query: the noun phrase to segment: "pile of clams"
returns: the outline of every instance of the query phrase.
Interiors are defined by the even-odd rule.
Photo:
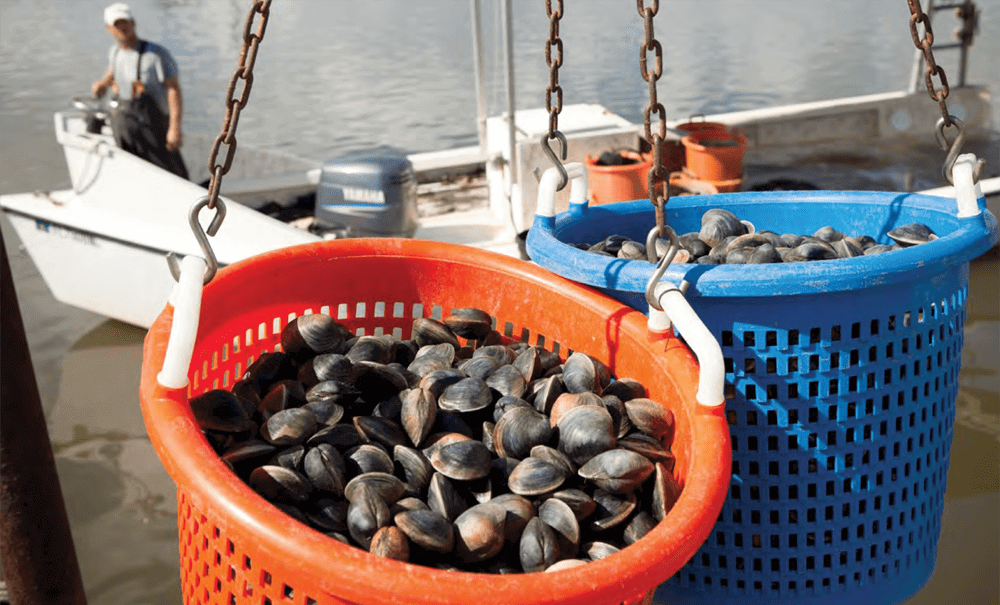
[[[829,226],[823,227],[811,235],[779,234],[769,231],[755,231],[753,225],[739,219],[732,213],[723,209],[710,209],[702,215],[700,231],[678,235],[681,248],[674,258],[673,263],[718,264],[757,264],[825,260],[878,254],[916,245],[937,239],[937,235],[923,223],[912,223],[898,227],[886,234],[895,242],[891,245],[879,244],[869,235],[847,236]],[[573,244],[579,249],[628,260],[647,260],[646,245],[620,235],[613,235],[595,244]],[[656,258],[660,258],[666,253],[668,246],[665,240],[659,239],[656,243]]]
[[[644,386],[629,378],[613,379],[604,363],[577,351],[564,360],[548,350],[520,342],[503,343],[491,316],[479,309],[456,309],[441,320],[416,318],[409,341],[389,336],[356,336],[327,314],[298,316],[281,332],[281,351],[261,354],[230,390],[214,389],[191,399],[191,408],[209,443],[242,481],[286,514],[329,536],[381,556],[439,568],[496,573],[537,572],[581,564],[610,555],[641,538],[665,517],[681,490],[672,475],[674,418],[667,408],[647,398]]]

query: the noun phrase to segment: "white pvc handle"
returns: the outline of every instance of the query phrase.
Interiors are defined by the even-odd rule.
[[[559,170],[555,167],[551,167],[544,172],[539,184],[536,208],[536,215],[543,217],[553,217],[555,213],[555,199],[559,182]],[[581,162],[572,162],[564,165],[571,183],[570,204],[583,204],[586,200],[588,183],[586,170]]]
[[[980,211],[978,200],[983,194],[980,183],[974,181],[973,173],[978,160],[974,154],[963,154],[957,158],[952,169],[952,179],[953,179],[959,218],[979,215]]]
[[[718,342],[695,312],[679,289],[672,283],[661,280],[654,289],[653,295],[663,309],[661,313],[650,306],[649,327],[663,332],[663,327],[673,324],[697,357],[699,365],[699,383],[696,399],[700,404],[709,407],[717,407],[725,404],[724,386],[725,372],[722,350]]]
[[[193,255],[188,255],[182,260],[179,280],[174,289],[170,301],[174,307],[173,319],[162,370],[157,375],[158,383],[167,388],[182,388],[188,385],[188,373],[198,328],[199,322],[203,283],[207,265],[203,258]]]

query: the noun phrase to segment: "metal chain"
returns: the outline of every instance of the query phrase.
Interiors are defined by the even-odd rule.
[[[226,95],[226,112],[221,133],[214,142],[209,159],[208,166],[212,177],[209,185],[208,208],[214,209],[218,200],[222,177],[230,170],[237,146],[235,135],[241,110],[246,106],[253,81],[253,69],[259,45],[263,38],[268,20],[271,0],[255,0],[246,18],[243,35],[243,44],[239,57],[238,66],[229,83]],[[218,164],[218,155],[223,143],[227,146],[224,164]],[[240,97],[233,96],[241,78],[245,81]],[[256,33],[252,32],[255,16],[258,12],[261,18]]]
[[[270,0],[255,0],[246,18],[243,34],[243,44],[239,57],[237,68],[230,81],[227,89],[226,112],[221,133],[215,140],[211,150],[208,165],[211,177],[207,194],[194,203],[189,211],[189,225],[198,241],[207,264],[203,283],[208,284],[217,272],[218,262],[207,236],[216,236],[226,214],[226,207],[220,195],[222,177],[230,170],[237,147],[235,135],[241,110],[246,106],[253,81],[253,70],[259,45],[263,38],[269,15]],[[180,263],[177,255],[172,252],[167,254],[168,266],[175,280],[180,280]],[[202,228],[198,215],[206,207],[216,211],[207,229]],[[219,153],[223,143],[227,146],[224,163],[218,164]],[[240,79],[245,81],[239,97],[234,96]],[[260,14],[260,21],[255,34],[252,27],[256,14]]]
[[[946,102],[949,92],[948,82],[944,69],[935,62],[932,48],[934,37],[930,18],[923,11],[918,0],[907,0],[911,14],[909,22],[911,35],[916,48],[922,52],[926,61],[925,81],[929,96],[938,103],[941,111],[945,127],[954,125],[953,119],[948,110]],[[921,38],[917,30],[917,23],[922,23],[924,27],[924,36]],[[936,88],[933,79],[934,75],[940,78],[940,89]]]
[[[661,44],[654,38],[653,19],[658,12],[659,0],[652,0],[649,7],[644,7],[644,0],[637,0],[638,13],[644,20],[645,37],[640,47],[640,68],[642,77],[649,84],[649,104],[644,108],[643,119],[645,137],[652,147],[653,161],[648,174],[648,194],[655,207],[656,228],[662,235],[665,224],[664,207],[669,199],[669,187],[667,183],[663,154],[664,141],[666,137],[666,114],[664,106],[657,100],[657,83],[663,72],[663,53]],[[658,114],[658,131],[654,134],[652,130],[652,117],[654,113]],[[648,54],[651,50],[654,56],[653,69],[648,68]]]
[[[558,129],[558,116],[563,106],[563,92],[558,79],[558,72],[563,62],[563,44],[559,34],[559,24],[563,14],[563,0],[556,0],[557,10],[552,9],[552,0],[546,0],[546,12],[549,19],[549,35],[546,42],[545,53],[546,64],[549,68],[549,83],[546,88],[545,101],[546,109],[549,114],[549,128],[547,133],[543,135],[541,141],[543,150],[555,165],[560,174],[560,182],[556,190],[563,190],[568,182],[568,175],[562,163],[567,157],[567,142],[565,137]],[[559,157],[551,150],[551,139],[558,139],[561,145],[561,153]],[[556,98],[555,106],[552,99],[554,93]],[[552,49],[557,50],[554,57]]]

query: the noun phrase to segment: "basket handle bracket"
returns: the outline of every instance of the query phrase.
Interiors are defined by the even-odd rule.
[[[172,293],[170,301],[174,307],[173,320],[165,354],[163,367],[157,376],[157,380],[163,387],[176,389],[186,387],[188,383],[188,374],[198,328],[204,279],[209,267],[205,259],[195,255],[187,255],[180,264],[179,279]]]

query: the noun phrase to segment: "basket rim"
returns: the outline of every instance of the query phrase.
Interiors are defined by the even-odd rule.
[[[812,204],[863,205],[892,205],[924,212],[938,213],[957,224],[955,230],[931,242],[885,254],[827,261],[757,265],[671,265],[664,274],[664,279],[677,283],[689,281],[688,297],[765,297],[863,290],[876,286],[909,282],[948,266],[965,263],[997,244],[997,220],[985,207],[984,197],[979,200],[981,214],[957,219],[954,199],[918,194],[864,191],[815,191],[747,192],[684,196],[671,200],[666,209],[668,226],[671,212],[716,208],[740,209],[787,203]],[[594,207],[578,203],[554,217],[536,216],[526,242],[528,254],[538,264],[579,283],[609,289],[642,293],[654,270],[653,265],[643,260],[625,260],[592,254],[560,241],[559,235],[586,221],[600,224],[610,219],[620,220],[623,215],[653,226],[653,209],[647,199]]]
[[[166,470],[195,502],[212,501],[212,508],[259,532],[257,538],[276,557],[300,557],[309,552],[311,567],[325,569],[335,566],[343,572],[334,577],[316,575],[314,584],[329,585],[329,594],[359,602],[391,602],[401,598],[412,603],[447,603],[450,595],[474,594],[480,603],[549,602],[621,599],[622,586],[632,584],[653,587],[664,581],[693,556],[712,530],[729,488],[731,456],[728,427],[722,407],[708,408],[694,403],[693,391],[687,404],[697,406],[691,413],[691,459],[686,486],[673,510],[647,538],[629,546],[625,556],[617,555],[558,573],[498,575],[440,570],[375,557],[360,549],[342,544],[283,515],[274,515],[266,501],[233,476],[203,438],[187,404],[186,389],[167,389],[156,383],[157,368],[161,366],[168,339],[173,309],[168,305],[150,328],[145,341],[140,398],[148,434]],[[576,303],[603,310],[605,316],[619,323],[623,332],[645,334],[645,316],[611,298],[564,279],[534,265],[489,252],[451,244],[403,240],[362,238],[307,244],[266,253],[221,269],[210,285],[223,284],[239,272],[279,264],[296,255],[349,257],[384,256],[454,261],[460,253],[461,263],[515,275],[520,279],[551,283],[554,279]],[[692,354],[676,338],[658,345],[643,337],[637,340],[666,365],[668,357],[689,375],[697,372]],[[371,587],[371,577],[380,577],[378,591]],[[656,566],[640,564],[644,561],[659,561]],[[416,581],[426,589],[414,591]]]

